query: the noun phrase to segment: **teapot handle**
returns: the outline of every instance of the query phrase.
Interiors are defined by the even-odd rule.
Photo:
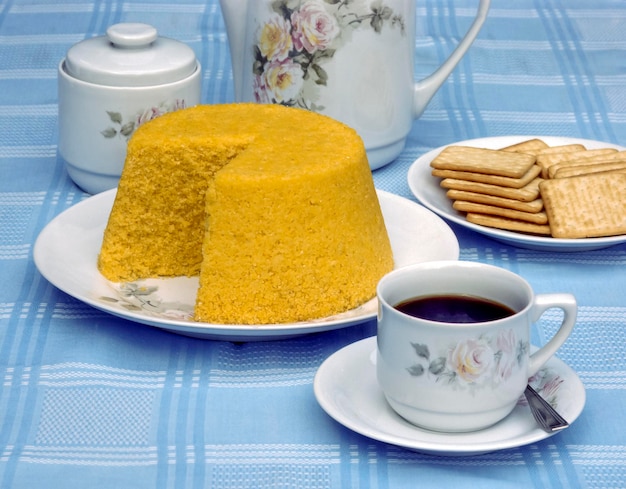
[[[459,62],[471,45],[477,36],[487,16],[490,5],[490,0],[480,0],[476,16],[469,30],[456,48],[439,68],[429,76],[416,83],[414,87],[413,108],[413,117],[418,118],[423,112],[435,93],[447,78]]]

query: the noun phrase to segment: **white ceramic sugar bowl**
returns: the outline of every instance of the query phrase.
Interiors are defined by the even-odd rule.
[[[165,37],[159,37],[155,28],[147,24],[133,23],[121,23],[109,27],[105,36],[96,37],[77,43],[69,49],[66,58],[61,61],[58,68],[59,135],[58,151],[72,180],[86,192],[96,193],[116,187],[124,164],[127,141],[139,125],[161,114],[200,103],[201,85],[201,68],[192,49],[184,43]]]

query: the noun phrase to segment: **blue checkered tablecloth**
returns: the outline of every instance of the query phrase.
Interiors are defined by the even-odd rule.
[[[40,275],[33,262],[33,245],[38,234],[52,218],[88,197],[70,181],[57,155],[57,65],[72,44],[104,32],[109,25],[124,21],[153,23],[162,35],[183,41],[193,48],[203,66],[202,101],[207,104],[233,100],[232,75],[227,40],[218,1],[92,1],[8,0],[0,6],[0,488],[18,488],[428,488],[624,488],[626,482],[626,244],[595,251],[570,253],[528,250],[506,245],[452,224],[461,246],[461,258],[498,265],[523,275],[539,293],[560,291],[575,293],[580,307],[578,327],[558,355],[582,378],[587,394],[586,408],[572,427],[552,438],[526,446],[470,457],[445,457],[422,454],[366,438],[333,421],[316,402],[311,384],[319,364],[341,347],[375,334],[375,322],[281,341],[232,343],[183,337],[104,314],[57,290]],[[476,42],[413,127],[406,149],[394,163],[373,173],[377,187],[412,199],[406,180],[407,169],[417,157],[441,145],[470,138],[516,134],[570,136],[626,144],[626,2],[622,0],[493,0],[489,16]],[[417,11],[416,73],[419,78],[430,73],[456,44],[472,21],[477,0],[420,0]],[[538,323],[533,334],[537,344],[551,334],[551,323]]]

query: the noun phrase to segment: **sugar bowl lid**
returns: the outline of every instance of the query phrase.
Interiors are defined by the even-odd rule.
[[[108,27],[105,36],[94,37],[77,43],[69,49],[64,64],[64,68],[68,74],[83,81],[100,85],[132,87],[152,86],[170,83],[181,80],[191,75],[198,68],[195,54],[189,46],[176,40],[158,36],[157,29],[150,25],[139,23],[120,23]]]

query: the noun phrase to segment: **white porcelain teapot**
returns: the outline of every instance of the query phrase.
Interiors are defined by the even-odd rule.
[[[354,128],[364,140],[372,170],[378,168],[394,160],[402,151],[413,120],[421,115],[429,101],[467,51],[484,23],[491,0],[480,0],[475,20],[462,40],[446,61],[431,75],[416,83],[414,79],[415,31],[416,1],[409,0],[220,0],[229,40],[233,69],[236,101],[255,101],[261,103],[276,103],[303,108],[326,114]]]

